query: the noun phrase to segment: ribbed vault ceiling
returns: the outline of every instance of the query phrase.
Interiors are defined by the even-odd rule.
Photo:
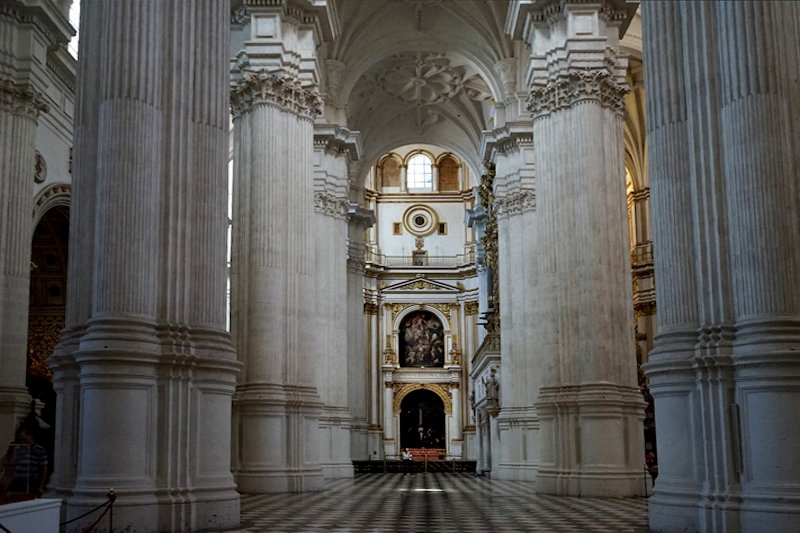
[[[508,1],[422,0],[340,0],[337,4],[342,31],[335,41],[324,46],[321,55],[342,68],[334,71],[328,69],[328,82],[337,105],[345,109],[349,128],[361,132],[367,160],[373,160],[382,152],[402,144],[425,143],[440,145],[461,153],[464,157],[475,157],[480,141],[480,132],[488,128],[494,100],[503,99],[494,68],[499,61],[512,55],[512,45],[503,32]]]

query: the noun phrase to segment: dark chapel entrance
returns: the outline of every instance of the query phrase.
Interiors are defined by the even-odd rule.
[[[402,401],[400,413],[400,431],[401,439],[400,444],[402,448],[413,448],[446,449],[445,417],[443,401],[432,391],[421,389],[409,393]]]

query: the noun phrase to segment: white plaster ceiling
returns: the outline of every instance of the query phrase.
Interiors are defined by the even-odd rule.
[[[326,43],[320,51],[328,66],[324,75],[330,100],[345,113],[348,127],[361,133],[369,165],[383,152],[404,144],[425,143],[447,147],[467,159],[476,159],[482,130],[489,129],[495,103],[504,99],[495,65],[513,55],[513,45],[503,31],[508,1],[428,0],[341,0],[337,3],[341,32],[333,42]]]

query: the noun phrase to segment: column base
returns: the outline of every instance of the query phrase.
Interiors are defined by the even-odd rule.
[[[352,418],[347,407],[325,407],[320,418],[321,444],[322,451],[321,466],[324,478],[331,479],[350,478],[354,476],[354,470],[351,455],[351,440]]]
[[[481,461],[483,471],[493,479],[536,482],[539,465],[541,429],[536,410],[532,407],[508,407],[504,406],[496,418],[488,415],[488,432],[488,440],[484,442],[485,462]],[[485,425],[483,431],[487,430]]]
[[[242,385],[234,398],[238,437],[234,474],[240,493],[303,492],[321,490],[324,482],[322,466],[320,462],[321,448],[320,415],[323,408],[315,388],[295,385],[267,384]]]
[[[537,493],[582,497],[607,497],[618,498],[643,496],[650,493],[652,485],[652,479],[643,469],[638,472],[633,471],[593,472],[585,470],[570,472],[546,469],[540,467],[536,479],[536,489]]]
[[[135,531],[143,533],[154,533],[164,531],[185,533],[199,531],[236,528],[240,522],[240,495],[231,487],[227,489],[166,490],[155,491],[128,490],[118,485],[113,488],[116,496],[113,506],[114,531]],[[108,490],[83,490],[78,488],[73,491],[72,496],[67,499],[63,507],[63,520],[70,520],[90,511],[108,501]],[[68,533],[77,533],[83,531],[98,519],[101,510],[69,524],[63,529]]]
[[[259,470],[252,468],[245,472],[237,472],[236,477],[239,492],[243,494],[255,494],[296,492],[310,492],[322,490],[324,483],[324,475],[321,467],[316,469],[305,468],[300,471],[293,471],[289,469]]]
[[[645,403],[640,393],[635,389],[606,382],[596,382],[573,385],[542,387],[536,406],[541,422],[541,461],[537,478],[537,492],[568,496],[626,497],[644,496],[648,490],[649,480],[644,468],[643,422]]]

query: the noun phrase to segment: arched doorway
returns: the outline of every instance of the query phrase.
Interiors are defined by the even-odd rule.
[[[26,371],[26,382],[29,394],[37,401],[40,417],[40,433],[37,437],[47,450],[52,461],[53,435],[56,402],[52,382],[52,373],[46,363],[59,339],[65,322],[69,224],[69,208],[64,205],[56,205],[44,213],[35,228],[32,239],[28,331],[28,349]]]
[[[402,401],[400,409],[400,440],[401,448],[416,448],[445,449],[446,445],[445,412],[443,403],[440,397],[432,391],[421,389],[409,393]]]

